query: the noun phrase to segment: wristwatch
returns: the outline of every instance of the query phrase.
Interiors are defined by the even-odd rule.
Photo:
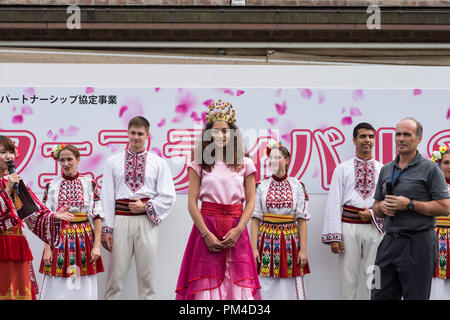
[[[407,210],[414,211],[414,201],[415,200],[411,199],[407,207],[409,209]]]

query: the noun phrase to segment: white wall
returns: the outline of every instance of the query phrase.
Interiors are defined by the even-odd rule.
[[[163,65],[102,65],[30,64],[0,64],[0,86],[80,86],[129,87],[133,86],[144,87],[273,87],[281,88],[286,87],[365,88],[449,88],[450,68],[373,66],[338,67],[322,66],[251,66]],[[179,195],[174,210],[160,227],[157,285],[157,299],[173,299],[181,260],[192,223],[187,210],[187,195]],[[306,287],[310,299],[339,299],[339,286],[337,257],[330,253],[329,247],[321,244],[321,235],[326,195],[313,195],[309,196],[312,217],[308,227],[308,252],[312,273],[306,276]],[[134,263],[129,273],[123,299],[135,299],[137,295]],[[27,235],[35,258],[34,263],[37,272],[42,252],[42,242],[32,235]],[[103,298],[106,274],[101,274],[99,278],[99,296]],[[359,298],[368,298],[364,291],[364,283],[361,282]],[[106,270],[108,267],[108,253],[102,250]],[[42,278],[37,274],[39,284]]]

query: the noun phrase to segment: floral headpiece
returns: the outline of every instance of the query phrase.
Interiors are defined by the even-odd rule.
[[[446,145],[443,145],[439,146],[438,150],[435,150],[432,152],[432,156],[430,160],[434,162],[439,164],[442,158],[443,154],[447,153],[449,149]]]
[[[264,155],[269,156],[270,156],[270,154],[271,150],[275,148],[275,149],[279,149],[283,146],[282,145],[281,141],[273,141],[269,143],[268,143],[267,147],[264,150]]]
[[[235,123],[235,118],[236,112],[233,107],[231,103],[227,102],[223,102],[220,98],[217,102],[218,103],[212,102],[209,106],[209,111],[207,112],[206,121],[209,123],[217,121],[227,121],[225,122]]]
[[[59,155],[61,151],[66,145],[65,144],[62,144],[58,145],[52,148],[52,154],[51,154],[54,159],[57,160],[59,159]]]

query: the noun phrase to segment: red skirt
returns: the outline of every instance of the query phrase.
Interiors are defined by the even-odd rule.
[[[450,265],[449,267],[450,259],[450,250],[449,252],[450,238],[449,232],[450,230],[450,217],[436,217],[436,223],[437,227],[435,229],[438,238],[439,246],[439,259],[436,268],[434,276],[436,278],[446,279],[450,279]]]
[[[38,289],[33,269],[32,262],[33,258],[27,241],[22,231],[21,225],[18,224],[7,230],[0,232],[0,300],[35,300]]]
[[[66,222],[62,229],[63,240],[60,246],[53,249],[53,258],[51,266],[45,266],[42,258],[39,272],[48,275],[59,277],[69,277],[75,273],[82,276],[96,274],[105,271],[101,257],[95,262],[90,262],[91,258],[91,253],[94,239],[91,225],[89,222],[75,223],[68,223]]]
[[[300,249],[300,243],[297,225],[295,222],[279,223],[265,221],[261,225],[259,231],[258,245],[260,258],[260,262],[258,265],[258,272],[260,276],[283,278],[290,278],[300,276],[310,273],[308,262],[302,269],[297,262],[298,256]],[[279,218],[284,216],[272,214],[271,216],[276,216]]]

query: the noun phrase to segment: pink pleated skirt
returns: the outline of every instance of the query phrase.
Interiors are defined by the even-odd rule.
[[[205,242],[195,224],[191,231],[182,262],[176,290],[176,300],[261,300],[260,286],[254,257],[247,228],[243,231],[234,247],[226,249],[220,252],[209,252]],[[238,225],[243,209],[242,204],[226,205],[207,202],[202,202],[201,212],[208,229],[221,241],[227,232]]]

